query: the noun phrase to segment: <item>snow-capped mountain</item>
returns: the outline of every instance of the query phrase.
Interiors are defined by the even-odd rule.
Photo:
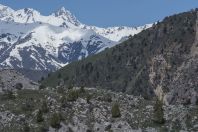
[[[123,26],[121,27],[117,27],[101,28],[93,26],[89,26],[85,28],[90,29],[91,29],[95,31],[96,33],[113,41],[119,42],[120,41],[124,38],[129,36],[132,35],[132,36],[136,34],[137,34],[143,30],[144,30],[152,26],[152,24],[146,24],[146,25],[138,27],[127,27]]]
[[[72,14],[63,7],[59,10],[57,12],[53,13],[52,14],[48,16],[44,16],[42,15],[37,11],[33,9],[29,8],[22,9],[15,11],[12,9],[6,6],[0,5],[0,20],[6,21],[8,22],[25,23],[34,23],[36,22],[47,23],[51,25],[58,26],[68,27],[72,28],[80,26],[81,24]]]
[[[27,69],[46,70],[55,70],[73,61],[81,59],[90,55],[98,53],[106,48],[111,47],[117,44],[121,39],[130,35],[134,35],[151,26],[152,25],[147,25],[140,27],[135,28],[125,27],[100,28],[94,26],[90,26],[83,24],[79,21],[68,11],[64,8],[62,8],[56,12],[48,16],[43,16],[37,11],[33,9],[28,8],[17,10],[16,11],[6,6],[0,5],[0,67],[23,68]]]

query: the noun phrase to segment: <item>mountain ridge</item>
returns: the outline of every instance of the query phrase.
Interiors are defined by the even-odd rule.
[[[145,24],[144,26],[132,27],[120,26],[122,27],[112,27],[104,28],[93,26],[89,26],[82,23],[78,20],[77,19],[71,12],[67,10],[63,7],[47,16],[42,15],[41,13],[31,8],[27,8],[16,10],[16,11],[12,9],[9,7],[2,5],[0,5],[1,9],[0,7],[1,12],[6,14],[6,16],[1,16],[0,19],[6,21],[11,21],[19,23],[26,23],[41,22],[50,24],[56,26],[61,26],[66,27],[71,26],[77,28],[75,27],[79,27],[85,29],[91,29],[95,31],[97,33],[99,33],[104,37],[106,37],[105,35],[103,36],[102,34],[108,33],[109,32],[112,34],[110,30],[114,30],[118,29],[119,31],[123,29],[128,29],[130,32],[123,35],[121,38],[125,36],[133,35],[138,33],[143,30],[152,26],[152,24]],[[31,16],[35,16],[32,19],[32,21],[27,21],[30,20],[29,15],[28,16],[22,17],[24,14],[30,14]],[[70,23],[70,25],[63,25],[65,24],[63,20],[69,21]],[[116,40],[110,39],[113,41],[118,41],[120,40]],[[56,22],[53,20],[56,19]],[[36,15],[33,15],[34,14]],[[98,31],[99,30],[101,31]],[[106,31],[103,31],[104,30]],[[102,31],[104,32],[101,32]]]
[[[6,6],[0,5],[0,52],[3,52],[0,56],[0,68],[12,68],[17,69],[21,68],[33,70],[43,70],[54,71],[64,66],[73,61],[82,59],[90,55],[96,54],[103,50],[114,46],[119,43],[119,39],[127,39],[128,35],[133,35],[138,33],[145,29],[150,27],[152,25],[147,25],[140,27],[136,29],[134,28],[122,27],[118,28],[118,27],[108,29],[95,27],[95,28],[86,25],[77,20],[75,16],[70,12],[64,8],[62,8],[54,13],[48,16],[44,16],[34,9],[28,8],[17,10],[16,11]]]

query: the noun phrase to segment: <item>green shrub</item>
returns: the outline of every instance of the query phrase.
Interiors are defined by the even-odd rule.
[[[30,132],[30,128],[28,124],[26,122],[23,127],[23,132]]]
[[[73,89],[73,85],[70,83],[67,88],[70,90],[71,89]]]
[[[79,98],[78,97],[79,94],[77,90],[71,90],[73,89],[69,90],[67,98],[68,101],[75,101]]]
[[[17,90],[21,90],[23,88],[23,84],[21,83],[17,83],[15,86],[15,87]]]
[[[62,77],[61,73],[58,73],[58,77],[57,75],[58,79],[62,78]]]
[[[66,93],[65,92],[64,88],[59,86],[57,89],[57,93],[62,94]]]
[[[70,126],[68,129],[68,132],[74,132]]]
[[[111,113],[113,118],[116,118],[121,117],[120,109],[119,108],[119,104],[118,103],[114,103],[112,106]]]
[[[85,93],[85,89],[84,86],[81,86],[79,90],[79,93]]]
[[[40,126],[38,131],[41,132],[48,132],[49,131],[48,127],[43,125],[44,126]]]
[[[25,101],[26,102],[22,104],[21,109],[21,110],[26,111],[32,111],[34,108],[34,103],[32,99],[28,99]]]
[[[10,99],[11,100],[16,98],[14,94],[11,90],[9,90],[5,91],[5,93],[3,95],[3,99]]]
[[[43,101],[42,104],[41,109],[43,113],[47,113],[49,110],[48,106],[46,101]]]
[[[40,82],[44,81],[45,78],[43,77],[42,76],[40,81],[42,81]]]
[[[108,102],[112,102],[112,98],[110,94],[105,94],[102,99],[103,101]]]
[[[164,115],[163,106],[163,102],[158,99],[157,99],[154,106],[153,120],[155,123],[162,124],[165,122]]]
[[[65,105],[67,101],[67,100],[66,96],[62,96],[60,100],[61,104],[61,107],[65,108],[63,107],[67,106]]]
[[[87,103],[90,103],[90,101],[92,97],[89,93],[88,95],[87,93],[86,98]]]
[[[46,86],[41,84],[39,87],[39,89],[45,89],[46,87]]]
[[[60,128],[61,119],[61,115],[58,113],[54,113],[51,118],[50,123],[50,125],[54,128]]]
[[[39,108],[38,114],[37,112],[36,118],[37,122],[41,122],[44,121],[43,114],[43,113]]]

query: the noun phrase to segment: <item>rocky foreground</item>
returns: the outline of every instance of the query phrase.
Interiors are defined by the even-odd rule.
[[[106,131],[111,132],[117,132],[122,131],[129,132],[133,131],[137,132],[180,131],[198,131],[198,106],[189,106],[177,105],[163,106],[163,115],[165,122],[157,122],[154,118],[155,113],[154,108],[156,104],[155,101],[148,101],[141,97],[137,97],[120,93],[115,93],[110,91],[100,90],[92,88],[74,88],[64,89],[58,86],[56,90],[48,88],[37,90],[25,89],[14,92],[6,92],[0,94],[0,131],[3,132],[43,132],[47,131],[54,132],[56,131],[61,132],[90,132],[94,131],[102,132]]]

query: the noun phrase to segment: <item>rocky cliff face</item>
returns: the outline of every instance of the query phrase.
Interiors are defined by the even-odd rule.
[[[194,37],[194,41],[187,44],[187,42],[185,46],[189,45],[186,50],[188,51],[184,52],[180,55],[178,59],[180,59],[179,65],[176,67],[174,72],[171,72],[172,69],[173,71],[174,65],[167,61],[164,57],[160,55],[153,58],[150,73],[150,81],[154,86],[156,95],[161,99],[163,99],[165,103],[170,104],[177,104],[175,103],[184,104],[194,104],[194,105],[198,103],[198,84],[196,80],[198,79],[197,72],[197,65],[198,67],[197,59],[198,61],[197,46],[198,25],[198,21],[197,19],[198,17],[196,17],[196,22],[194,26],[193,27],[195,32],[192,37]],[[178,45],[176,50],[180,49],[180,45]]]
[[[174,76],[174,80],[173,80],[171,85],[170,86],[170,92],[166,93],[165,99],[169,102],[169,104],[181,103],[182,104],[198,104],[198,91],[197,87],[198,85],[197,78],[198,80],[197,71],[198,73],[197,68],[198,64],[197,61],[198,59],[196,58],[190,58],[189,61],[185,62],[184,63],[181,67],[183,68],[179,69],[178,68],[176,75]]]

